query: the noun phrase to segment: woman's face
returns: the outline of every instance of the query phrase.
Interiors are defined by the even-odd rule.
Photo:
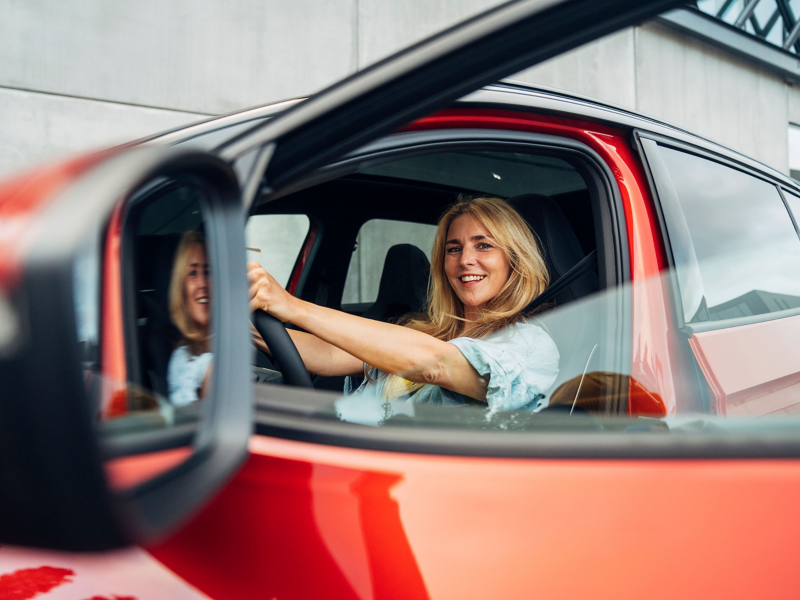
[[[209,322],[210,300],[209,277],[208,261],[204,247],[196,243],[190,250],[187,271],[184,286],[184,291],[189,315],[201,326],[206,327]]]
[[[486,303],[497,295],[510,276],[511,267],[503,251],[499,248],[483,225],[472,215],[461,215],[453,220],[449,227],[446,238],[444,266],[446,275],[451,286],[464,306],[466,319],[474,320]]]

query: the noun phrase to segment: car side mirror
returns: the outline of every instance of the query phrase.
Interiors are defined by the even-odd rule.
[[[0,543],[68,550],[95,551],[160,539],[191,516],[219,490],[244,460],[252,424],[252,388],[249,376],[249,342],[243,211],[236,176],[226,163],[209,154],[141,147],[102,155],[30,175],[22,184],[0,188],[0,221],[18,226],[15,245],[5,258],[0,238],[0,515]]]

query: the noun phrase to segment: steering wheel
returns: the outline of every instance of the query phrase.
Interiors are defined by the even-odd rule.
[[[292,386],[306,388],[313,388],[310,375],[283,323],[268,313],[260,309],[251,313],[251,320],[258,332],[262,337],[269,348],[276,363],[283,376],[284,382]]]

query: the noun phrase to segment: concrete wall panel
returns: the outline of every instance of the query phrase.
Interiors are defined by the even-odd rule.
[[[72,98],[0,88],[0,178],[46,160],[73,153],[111,146],[203,119],[201,115]]]
[[[636,69],[637,109],[700,134],[740,151],[788,174],[788,109],[787,86],[782,79],[756,64],[732,56],[702,42],[656,24],[650,24],[636,28]]]
[[[359,33],[358,44],[359,68],[362,68],[450,26],[502,3],[505,0],[439,0],[409,1],[359,0]]]
[[[513,79],[570,91],[634,109],[636,96],[635,83],[634,37],[632,29],[627,29],[576,49],[511,77]]]
[[[141,0],[134,2],[39,0],[0,0],[0,86],[204,113],[222,113],[314,92],[356,70],[356,0],[225,0]]]

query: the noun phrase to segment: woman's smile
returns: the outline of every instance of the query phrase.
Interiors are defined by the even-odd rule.
[[[445,273],[451,286],[464,306],[464,317],[469,320],[474,320],[485,305],[498,294],[508,280],[511,269],[505,254],[479,220],[470,215],[461,215],[453,220],[448,229],[445,247]]]
[[[208,261],[204,248],[200,244],[196,244],[189,253],[189,263],[185,281],[185,295],[189,314],[195,322],[202,326],[207,326],[209,322],[210,296]]]

